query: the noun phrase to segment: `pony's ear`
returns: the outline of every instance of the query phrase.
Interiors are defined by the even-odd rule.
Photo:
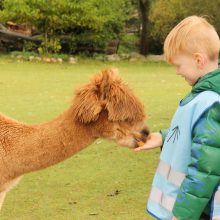
[[[113,70],[105,70],[100,73],[94,76],[90,83],[82,87],[76,91],[76,94],[73,105],[73,113],[75,118],[84,123],[88,123],[97,120],[102,109],[104,109],[105,101],[109,93],[110,86],[110,82],[114,73]]]
[[[100,96],[100,100],[103,101],[106,99],[109,93],[110,85],[110,81],[109,83],[110,76],[108,71],[106,70],[102,72],[102,80],[100,82],[100,91],[99,89]]]

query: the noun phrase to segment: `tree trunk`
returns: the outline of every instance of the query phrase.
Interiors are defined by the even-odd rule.
[[[149,8],[150,5],[149,0],[138,0],[139,5],[139,9],[142,25],[141,33],[140,46],[140,53],[144,55],[148,54],[148,26],[149,22],[148,18]]]

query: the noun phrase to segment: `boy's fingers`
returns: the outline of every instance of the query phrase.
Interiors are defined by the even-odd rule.
[[[137,152],[140,151],[147,149],[149,148],[145,146],[140,146],[142,147],[138,147],[133,150]]]
[[[143,150],[139,148],[142,148],[140,147],[136,148],[133,150],[136,152]]]

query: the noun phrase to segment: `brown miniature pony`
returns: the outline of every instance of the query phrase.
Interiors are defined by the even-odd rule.
[[[23,174],[42,169],[63,161],[92,143],[98,138],[104,138],[116,141],[118,144],[131,147],[136,147],[138,140],[146,141],[148,131],[144,124],[145,115],[143,105],[128,87],[120,78],[114,70],[105,70],[94,77],[90,83],[82,87],[76,91],[75,98],[72,105],[63,113],[51,122],[37,125],[29,125],[18,122],[3,115],[0,115],[0,209],[2,205],[6,194],[19,180]]]

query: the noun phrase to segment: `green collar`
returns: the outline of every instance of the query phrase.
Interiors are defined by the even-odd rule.
[[[220,94],[220,68],[212,72],[208,73],[198,80],[194,86],[192,88],[191,92],[184,97],[183,100],[181,100],[180,104],[183,105],[187,104],[189,102],[194,98],[200,93],[204,91],[213,91],[219,94]]]

